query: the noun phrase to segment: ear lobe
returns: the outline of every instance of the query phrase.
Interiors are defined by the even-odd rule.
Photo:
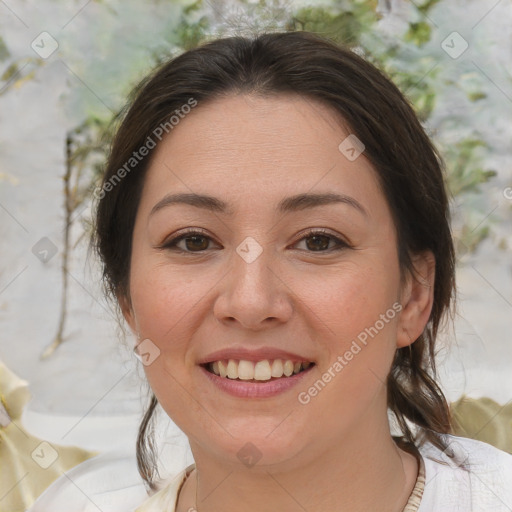
[[[413,256],[413,260],[414,272],[406,278],[407,280],[402,289],[401,302],[403,307],[397,329],[397,347],[400,348],[410,345],[421,335],[429,319],[433,304],[435,275],[435,257],[431,251],[427,251]]]

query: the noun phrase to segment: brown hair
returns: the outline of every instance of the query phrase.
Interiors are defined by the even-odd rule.
[[[425,250],[432,251],[436,260],[433,308],[424,332],[411,346],[398,349],[387,382],[388,406],[396,418],[404,438],[409,444],[419,446],[426,438],[442,450],[447,447],[442,435],[450,432],[450,415],[446,400],[435,380],[434,346],[440,322],[450,307],[454,293],[454,249],[450,230],[448,197],[445,188],[442,161],[422,127],[410,105],[391,80],[374,66],[353,52],[319,36],[307,32],[264,33],[254,38],[233,37],[215,40],[181,54],[162,65],[138,87],[115,137],[103,180],[105,186],[155,130],[192,98],[200,104],[230,94],[251,93],[262,95],[295,94],[321,102],[340,115],[350,129],[365,145],[365,155],[374,166],[392,213],[397,232],[399,263],[403,277],[414,270],[410,256]],[[103,264],[103,277],[108,291],[115,297],[129,297],[129,272],[133,228],[145,174],[150,162],[147,156],[106,193],[102,190],[97,210],[94,242]],[[139,471],[150,487],[154,488],[153,477],[155,472],[154,447],[147,430],[158,400],[152,395],[149,407],[140,426],[137,448]]]

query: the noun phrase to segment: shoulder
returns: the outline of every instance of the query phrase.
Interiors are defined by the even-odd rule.
[[[85,512],[101,510],[105,512],[131,512],[148,497],[144,484],[138,472],[135,458],[122,453],[109,453],[95,456],[66,472],[58,479],[37,499],[28,512],[69,512],[71,503],[74,512]]]
[[[452,512],[456,511],[465,512],[473,511],[498,512],[508,512],[512,510],[512,455],[483,442],[455,436],[446,436],[448,447],[444,452],[428,442],[420,448],[425,464],[425,487],[419,512]]]

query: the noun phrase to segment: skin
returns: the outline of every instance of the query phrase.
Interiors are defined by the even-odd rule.
[[[419,468],[415,457],[397,448],[390,435],[387,414],[385,381],[396,349],[410,344],[422,333],[431,312],[435,263],[431,252],[414,256],[415,265],[422,279],[400,278],[394,223],[374,169],[363,154],[351,162],[337,148],[350,132],[326,106],[297,96],[259,97],[239,94],[196,106],[156,148],[146,179],[134,228],[129,297],[119,297],[126,320],[141,340],[150,339],[161,353],[144,371],[162,407],[188,438],[197,468],[185,483],[178,501],[178,512],[194,507],[201,512],[269,511],[402,511],[413,488]],[[202,374],[196,362],[211,352],[236,345],[276,347],[303,355],[317,364],[298,387],[272,398],[248,399],[232,397],[215,388]],[[315,383],[362,331],[376,322],[398,300],[404,308],[305,406],[296,397]],[[359,201],[366,214],[347,204],[331,204],[285,214],[276,213],[276,204],[286,196],[334,191]],[[151,209],[168,193],[205,193],[227,201],[235,214],[214,213],[188,205],[169,205],[150,216]],[[183,253],[160,247],[180,230],[190,227],[206,229],[207,240],[178,242]],[[235,250],[248,235],[256,240],[264,250],[256,260],[248,264]],[[304,233],[307,228],[323,228],[350,245],[335,251],[335,238],[322,239],[320,251]],[[249,440],[263,455],[254,467],[246,467],[236,455]]]

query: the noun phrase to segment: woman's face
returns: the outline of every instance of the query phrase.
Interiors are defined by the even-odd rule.
[[[240,95],[201,104],[183,119],[157,147],[146,178],[134,228],[130,278],[130,303],[123,312],[134,331],[139,333],[147,378],[162,407],[188,437],[195,456],[202,454],[235,463],[258,459],[258,464],[293,464],[328,452],[338,442],[371,432],[386,419],[386,380],[397,346],[407,345],[421,333],[430,313],[432,287],[417,289],[409,278],[401,285],[394,222],[373,168],[327,107],[299,97],[283,96],[268,98]],[[226,371],[235,371],[240,360],[241,381],[209,373],[203,362],[234,359]],[[274,359],[281,359],[284,368],[301,361],[315,364],[295,376],[268,377],[283,371]],[[175,194],[202,195],[212,199],[172,200]],[[252,370],[261,380],[249,381]],[[176,240],[188,230],[198,232]]]

